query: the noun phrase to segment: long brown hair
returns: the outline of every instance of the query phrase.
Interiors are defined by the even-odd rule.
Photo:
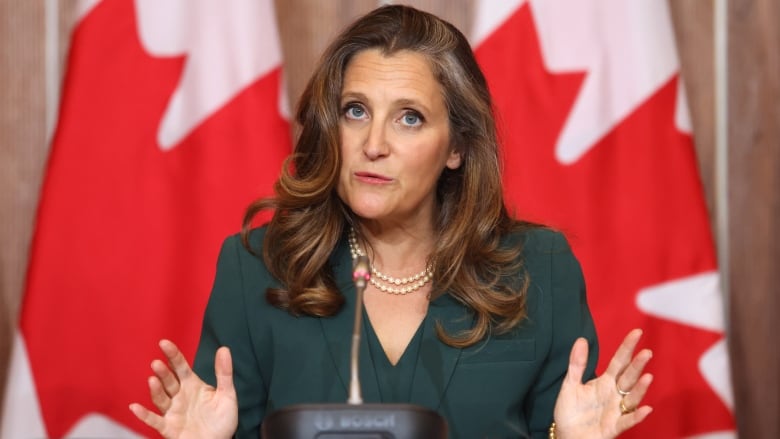
[[[449,345],[463,347],[474,344],[491,332],[503,333],[515,327],[525,316],[526,276],[511,285],[506,282],[507,276],[518,276],[522,270],[519,248],[502,245],[501,238],[528,225],[510,219],[503,201],[497,137],[491,99],[487,84],[466,38],[451,24],[431,14],[406,6],[392,5],[381,7],[360,18],[338,36],[325,52],[302,95],[297,111],[297,122],[302,126],[299,138],[275,185],[275,197],[258,200],[250,205],[245,216],[242,234],[244,245],[249,249],[249,234],[253,217],[264,209],[275,209],[266,231],[262,255],[269,270],[282,284],[283,288],[270,288],[265,292],[268,302],[296,315],[331,316],[338,312],[344,301],[334,282],[327,260],[349,225],[356,225],[358,219],[335,193],[341,163],[339,141],[340,102],[344,73],[349,62],[359,51],[376,48],[388,55],[404,50],[424,55],[443,89],[449,117],[452,143],[462,156],[462,165],[456,170],[445,169],[437,185],[436,247],[429,260],[436,263],[431,298],[447,293],[474,311],[475,324],[469,331],[457,334],[446,334],[439,325],[439,338]]]

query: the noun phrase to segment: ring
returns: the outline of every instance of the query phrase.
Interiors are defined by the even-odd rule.
[[[630,394],[630,391],[625,391],[621,389],[616,379],[616,388],[618,393],[622,396],[626,396]]]
[[[624,398],[622,398],[620,404],[620,410],[622,415],[625,415],[633,412],[637,409],[634,407],[635,408],[630,408],[626,407],[625,403]]]

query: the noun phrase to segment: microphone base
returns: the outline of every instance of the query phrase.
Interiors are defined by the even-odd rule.
[[[302,404],[282,408],[268,415],[262,424],[261,437],[267,439],[283,438],[288,439],[334,439],[339,438],[364,439],[447,439],[447,424],[443,417],[435,411],[423,407],[407,404]]]

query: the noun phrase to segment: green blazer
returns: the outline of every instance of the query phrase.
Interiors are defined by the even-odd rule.
[[[469,348],[461,349],[448,346],[437,340],[434,324],[439,320],[450,334],[469,327],[474,322],[468,309],[447,294],[430,302],[412,386],[411,403],[435,409],[447,419],[451,438],[544,438],[553,418],[553,407],[567,368],[570,349],[576,338],[582,336],[589,340],[590,354],[586,378],[593,377],[597,355],[597,342],[594,325],[587,304],[580,266],[562,235],[546,229],[537,229],[506,238],[505,245],[522,245],[524,264],[531,282],[527,294],[528,318],[511,333],[489,338]],[[260,425],[267,414],[279,408],[298,403],[346,402],[349,382],[349,360],[355,293],[351,278],[351,259],[346,240],[342,240],[329,258],[335,281],[347,302],[339,314],[331,318],[295,317],[268,304],[265,299],[266,287],[279,284],[268,272],[262,260],[246,252],[237,235],[226,238],[219,257],[215,282],[206,310],[194,366],[196,373],[208,383],[215,385],[214,360],[217,348],[224,345],[231,349],[239,408],[239,422],[236,438],[258,438]],[[379,389],[365,336],[362,341],[359,370],[364,402],[379,402]],[[265,228],[252,231],[250,242],[254,249],[262,249]]]

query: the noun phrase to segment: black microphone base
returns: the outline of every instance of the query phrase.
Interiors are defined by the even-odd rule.
[[[305,404],[286,407],[271,413],[262,423],[261,437],[265,439],[334,439],[338,438],[363,439],[447,439],[447,424],[443,417],[432,410],[418,406],[406,404]]]

